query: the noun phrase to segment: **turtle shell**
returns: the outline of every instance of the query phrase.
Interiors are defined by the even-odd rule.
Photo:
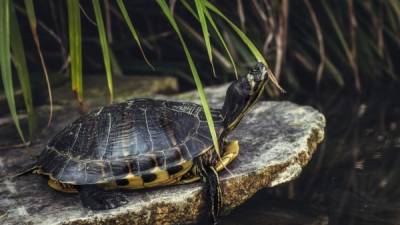
[[[197,104],[185,102],[176,102],[147,99],[136,99],[114,105],[103,107],[79,118],[52,138],[38,159],[42,172],[54,179],[63,183],[69,183],[78,185],[106,183],[123,179],[129,174],[144,178],[152,175],[151,171],[157,168],[161,170],[170,172],[178,165],[192,160],[210,149],[213,144],[205,116],[201,106]],[[220,110],[212,110],[216,131],[221,135],[223,119]]]

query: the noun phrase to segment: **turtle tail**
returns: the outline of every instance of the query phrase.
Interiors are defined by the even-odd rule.
[[[32,173],[40,168],[40,167],[37,162],[32,162],[34,163],[31,163],[26,166],[15,174],[10,177],[12,179],[18,178],[18,177],[26,175],[30,173]]]

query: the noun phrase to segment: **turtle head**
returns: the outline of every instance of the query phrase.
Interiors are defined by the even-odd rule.
[[[242,118],[246,112],[257,100],[261,94],[268,79],[267,73],[267,69],[264,64],[258,62],[255,66],[250,69],[248,73],[232,83],[229,87],[227,91],[225,101],[222,110],[224,117],[224,126],[226,131],[229,131],[235,128]]]

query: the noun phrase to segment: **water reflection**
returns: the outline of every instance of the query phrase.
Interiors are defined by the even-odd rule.
[[[318,99],[297,95],[289,99],[301,104],[311,105],[323,112],[327,119],[326,139],[320,146],[312,160],[298,179],[288,184],[281,185],[275,188],[262,190],[249,201],[222,219],[221,224],[225,225],[258,224],[284,225],[325,224],[400,224],[400,99],[400,88],[395,86],[390,88],[375,90],[358,97],[348,93],[326,94]]]

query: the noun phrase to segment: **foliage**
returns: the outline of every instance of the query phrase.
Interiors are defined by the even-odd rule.
[[[10,0],[0,1],[0,33],[3,35],[0,35],[0,64],[2,79],[5,95],[8,101],[8,105],[13,119],[19,134],[23,142],[25,142],[19,122],[16,110],[15,101],[13,92],[13,83],[11,71],[11,56],[10,49],[11,51],[10,34]]]
[[[82,105],[83,99],[82,58],[82,40],[80,10],[80,2],[77,0],[67,1],[69,39],[71,66],[71,72],[72,90],[76,95],[78,100]],[[212,56],[212,50],[206,18],[208,19],[217,33],[233,63],[233,61],[216,25],[213,21],[212,17],[208,10],[208,8],[229,23],[231,27],[235,30],[254,55],[257,60],[262,62],[267,65],[266,61],[251,42],[249,38],[242,32],[213,5],[209,2],[205,0],[195,0],[195,6],[198,12],[197,15],[201,26],[209,60],[215,75]],[[183,48],[201,100],[216,150],[219,152],[219,146],[212,116],[210,111],[201,80],[189,50],[184,40],[171,9],[164,0],[158,0],[157,2],[165,16],[178,36]],[[93,0],[92,3],[102,51],[108,86],[110,97],[110,103],[113,99],[113,89],[109,41],[107,38],[100,1]],[[37,32],[37,24],[33,2],[30,0],[25,0],[25,4],[27,13],[36,45],[38,49],[48,86],[50,87],[47,71],[44,61]],[[5,79],[9,83],[4,82],[7,92],[7,99],[10,105],[9,106],[12,111],[15,123],[20,132],[19,123],[17,118],[12,87],[13,87],[9,62],[3,72]],[[138,37],[136,30],[131,21],[123,1],[119,0],[117,3],[122,15],[147,64],[152,67],[145,55]],[[9,15],[4,13],[3,23],[9,25]],[[28,79],[20,79],[21,83],[24,85],[30,81]],[[52,102],[51,91],[49,91],[50,102]],[[3,50],[4,55],[6,51],[9,57],[9,50]],[[270,72],[271,79],[275,81],[273,76]],[[18,56],[17,60],[25,60]],[[4,45],[10,45],[5,40]],[[190,8],[190,5],[185,2],[186,6]],[[9,32],[4,32],[9,37]],[[21,132],[21,139],[23,137]]]
[[[376,84],[385,85],[385,82],[393,80],[398,82],[400,66],[394,62],[400,48],[400,26],[399,1],[372,1],[352,0],[340,1],[334,0],[312,1],[308,0],[298,1],[289,1],[252,1],[248,4],[243,4],[242,8],[236,6],[226,7],[224,12],[229,16],[233,16],[228,12],[237,12],[240,18],[242,31],[245,27],[248,35],[254,37],[253,40],[258,47],[263,50],[263,55],[274,63],[274,73],[280,79],[292,90],[303,91],[308,89],[344,88],[350,90],[355,90],[362,94],[362,89],[367,90],[369,86]]]
[[[208,112],[208,107],[203,88],[203,84],[215,83],[216,79],[206,74],[213,74],[217,79],[230,80],[244,71],[245,67],[259,60],[267,65],[265,58],[269,58],[270,66],[269,76],[277,88],[281,88],[272,73],[291,91],[322,90],[333,88],[343,88],[360,92],[373,84],[384,84],[389,81],[398,81],[400,65],[394,61],[400,45],[400,2],[395,0],[379,1],[345,0],[301,1],[273,1],[269,0],[235,1],[224,0],[218,1],[206,0],[184,1],[109,1],[86,1],[72,0],[57,2],[39,2],[27,0],[15,3],[8,0],[0,4],[12,3],[9,12],[2,7],[1,24],[18,24],[23,29],[27,20],[32,32],[32,39],[28,38],[26,31],[22,30],[23,37],[21,42],[18,41],[18,26],[12,26],[10,31],[1,32],[1,69],[4,93],[7,98],[12,117],[21,135],[13,92],[14,87],[10,57],[11,52],[13,61],[24,98],[25,107],[31,121],[33,117],[33,104],[28,69],[37,61],[31,61],[38,53],[43,71],[51,104],[51,85],[46,65],[53,71],[59,66],[61,71],[69,68],[73,91],[81,104],[84,100],[84,89],[83,74],[98,67],[105,69],[111,101],[113,96],[112,73],[116,74],[119,68],[125,71],[144,73],[173,74],[196,85],[212,131],[212,119]],[[59,63],[49,62],[48,45],[40,45],[39,38],[47,40],[53,38],[60,46]],[[53,20],[40,16],[45,13],[46,6]],[[9,46],[7,40],[11,35],[16,41]],[[93,64],[100,61],[99,56],[103,57],[103,64]],[[102,55],[97,54],[95,49],[102,49]],[[13,17],[14,6],[19,15]],[[66,45],[69,45],[69,52],[63,52]],[[130,49],[139,49],[135,56]],[[32,44],[37,47],[37,51],[31,48]],[[192,75],[187,74],[188,67]],[[184,54],[178,54],[183,49]]]
[[[71,63],[71,76],[72,90],[75,94],[80,104],[83,100],[83,94],[82,61],[82,55],[81,32],[81,21],[79,5],[79,0],[72,0],[68,1],[67,0],[68,19],[69,43]]]

